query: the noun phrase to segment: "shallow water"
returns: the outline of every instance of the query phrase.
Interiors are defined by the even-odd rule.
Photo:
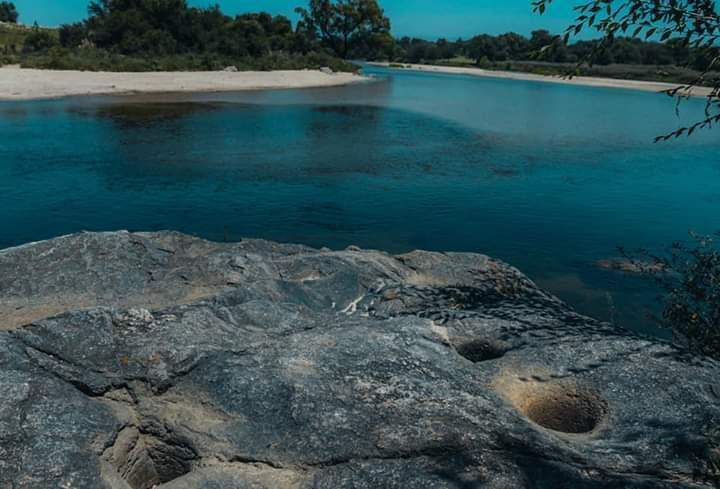
[[[508,261],[582,311],[642,332],[656,332],[645,317],[656,294],[645,281],[594,268],[594,261],[617,255],[616,246],[654,248],[686,237],[689,229],[708,233],[720,228],[720,131],[705,131],[690,139],[655,145],[651,139],[701,115],[702,100],[684,102],[678,119],[671,99],[652,93],[368,68],[378,79],[372,83],[329,89],[119,98],[101,97],[0,104],[0,248],[83,230],[178,230],[216,240],[256,237],[339,248],[352,244],[400,253],[414,248],[483,252]]]

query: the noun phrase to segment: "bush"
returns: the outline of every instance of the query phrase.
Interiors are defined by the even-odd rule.
[[[674,243],[665,255],[655,255],[643,250],[631,257],[625,256],[639,263],[651,264],[655,271],[650,274],[666,293],[662,299],[663,311],[661,317],[656,318],[660,325],[672,330],[676,339],[692,351],[720,359],[720,251],[716,239],[720,237],[720,233],[710,237],[697,235],[691,232],[691,241],[687,243]]]
[[[8,65],[16,64],[17,60],[16,60],[15,56],[8,54],[0,54],[0,67]]]
[[[62,25],[59,30],[59,41],[62,46],[66,48],[74,48],[79,46],[87,39],[87,30],[83,23],[77,23],[71,24]]]
[[[482,58],[478,59],[476,65],[481,68],[488,69],[492,69],[493,67],[493,63],[489,60],[487,56],[483,56]]]
[[[34,29],[26,38],[24,42],[23,49],[24,52],[34,52],[45,51],[57,45],[58,43],[56,37],[46,30]]]

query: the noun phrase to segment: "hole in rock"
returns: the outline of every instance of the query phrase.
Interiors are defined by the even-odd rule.
[[[576,434],[588,433],[594,430],[604,418],[607,412],[607,404],[596,395],[589,392],[579,391],[570,387],[553,386],[555,387],[539,392],[530,394],[523,407],[524,414],[535,423],[545,428],[555,431]]]
[[[115,467],[120,475],[132,489],[151,489],[157,485],[172,481],[192,471],[192,462],[198,458],[196,452],[187,444],[176,438],[169,436],[162,439],[152,435],[141,433],[135,428],[126,428],[119,435],[114,445],[106,453],[106,457]]]
[[[465,358],[475,363],[496,359],[502,357],[509,349],[505,343],[499,341],[487,339],[477,339],[461,343],[456,346],[456,351]]]

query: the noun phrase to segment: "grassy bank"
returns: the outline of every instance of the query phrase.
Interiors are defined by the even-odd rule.
[[[55,47],[44,53],[37,53],[15,56],[12,62],[26,68],[67,70],[127,72],[176,71],[216,71],[232,66],[241,71],[259,71],[316,69],[328,67],[337,72],[356,72],[359,68],[355,65],[322,53],[296,54],[275,53],[259,57],[247,57],[235,58],[209,54],[195,54],[142,57],[124,56],[93,48],[82,48],[71,50]]]

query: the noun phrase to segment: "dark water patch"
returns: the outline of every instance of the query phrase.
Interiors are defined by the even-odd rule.
[[[171,103],[147,102],[149,103],[113,103],[96,106],[71,106],[67,111],[73,114],[86,117],[108,119],[122,128],[144,128],[159,123],[165,123],[185,118],[198,113],[206,113],[223,109],[228,104],[213,103],[178,102]]]

